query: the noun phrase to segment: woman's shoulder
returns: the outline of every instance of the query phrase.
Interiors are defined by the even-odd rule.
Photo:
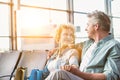
[[[66,56],[74,56],[78,57],[79,53],[77,50],[78,49],[71,48],[73,49],[69,49],[66,53]]]
[[[78,53],[78,50],[74,48],[70,48],[72,49],[69,49],[69,52],[73,54],[74,53]]]

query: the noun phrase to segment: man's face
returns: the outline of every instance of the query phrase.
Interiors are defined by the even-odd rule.
[[[93,24],[93,22],[92,18],[89,18],[87,24],[87,26],[85,30],[87,31],[88,37],[88,38],[93,39],[95,34],[95,24]]]

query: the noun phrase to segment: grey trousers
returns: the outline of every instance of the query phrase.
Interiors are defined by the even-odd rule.
[[[50,72],[49,76],[44,80],[85,80],[67,71],[61,70],[57,70],[53,72]]]

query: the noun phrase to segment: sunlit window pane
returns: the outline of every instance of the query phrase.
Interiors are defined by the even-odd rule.
[[[7,5],[0,4],[0,29],[1,27],[0,32],[0,36],[8,36],[9,34],[9,24],[10,26],[9,17],[10,17],[9,6]]]
[[[20,3],[23,4],[35,6],[48,7],[50,6],[50,0],[21,0]]]
[[[78,25],[80,28],[80,32],[79,32],[75,35],[78,37],[87,37],[87,34],[85,30],[86,26],[86,23],[87,19],[86,14],[79,14],[75,13],[74,16],[74,24],[77,28]]]
[[[10,2],[10,0],[0,0],[0,2]]]
[[[120,43],[120,31],[119,33],[120,27],[119,25],[120,21],[120,8],[119,3],[120,5],[120,0],[112,0],[111,5],[112,10],[111,8],[112,14],[112,16],[116,18],[112,18],[113,20],[113,31],[115,39],[119,41]]]
[[[114,34],[115,37],[120,37],[120,23],[119,25],[120,21],[120,17],[118,20],[117,18],[113,18],[113,22]]]
[[[66,9],[66,0],[21,0],[21,4],[23,4],[35,6],[45,7],[49,8],[62,9]]]
[[[17,12],[17,22],[18,26],[17,24],[18,29],[17,27],[18,31],[17,29],[18,35],[18,36],[22,36],[20,35],[25,36],[33,36],[37,35],[35,36],[42,35],[47,34],[47,33],[44,29],[45,26],[49,24],[49,11],[40,9],[26,8],[21,8],[21,10]]]
[[[86,12],[90,12],[94,10],[98,10],[102,11],[106,10],[104,8],[104,0],[73,0],[74,2],[74,9],[75,11]]]
[[[49,0],[50,2],[50,8],[61,9],[62,9],[66,10],[67,8],[66,3],[67,5],[66,0]]]
[[[50,19],[51,23],[66,23],[67,21],[67,12],[54,11],[52,11],[50,12],[51,16],[50,14]]]
[[[9,38],[6,38],[2,37],[4,38],[0,37],[0,51],[4,51],[9,50]]]
[[[17,40],[18,45],[18,49],[26,50],[30,50],[35,49],[33,50],[44,49],[50,49],[55,47],[54,40],[51,35],[52,35],[52,33],[55,27],[56,26],[52,25],[51,21],[55,21],[58,22],[65,21],[60,19],[63,18],[64,18],[63,12],[57,12],[46,10],[41,9],[29,8],[22,7],[21,10],[17,11],[17,35],[19,38]],[[58,15],[63,16],[61,17],[57,17]],[[54,16],[53,14],[54,12]],[[44,38],[45,37],[47,38]]]
[[[75,13],[74,16],[74,24],[77,29],[78,25],[80,30],[78,31],[80,32],[76,32],[76,43],[78,43],[82,41],[85,41],[87,38],[87,34],[85,30],[86,26],[86,23],[87,19],[86,14],[79,14]]]
[[[112,4],[112,10],[111,8],[112,12],[112,15],[115,16],[120,17],[120,0],[112,0],[111,6]]]
[[[55,23],[61,23],[65,22],[63,23],[67,22],[67,16],[66,12],[55,11],[51,11],[39,9],[24,8],[22,9],[21,7],[21,10],[17,12],[17,25],[18,29],[17,27],[18,36],[22,35],[27,36],[33,36],[37,35],[35,36],[42,35],[47,35],[47,34],[49,35],[48,31],[49,32],[51,32],[46,30],[53,30],[51,29],[47,29],[50,27],[52,27],[48,25],[52,23],[53,23],[57,24]],[[49,27],[47,28],[45,27]]]
[[[45,50],[49,50],[54,48],[55,46],[54,39],[52,38],[18,38],[18,49],[21,50],[41,50],[41,49]]]

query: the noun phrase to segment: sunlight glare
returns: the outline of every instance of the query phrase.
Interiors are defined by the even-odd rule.
[[[19,13],[17,17],[19,17],[17,19],[18,21],[16,22],[19,22],[18,25],[21,29],[21,35],[35,35],[46,34],[45,31],[46,33],[46,29],[44,29],[44,25],[45,26],[49,24],[49,16],[48,11],[42,10],[28,9],[23,9],[17,12]]]

